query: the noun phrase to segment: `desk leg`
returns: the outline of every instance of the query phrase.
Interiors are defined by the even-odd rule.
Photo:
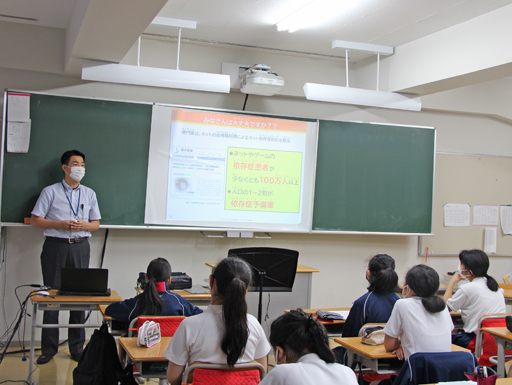
[[[29,372],[28,376],[27,381],[29,385],[32,385],[32,375],[34,363],[34,359],[35,339],[35,334],[37,319],[38,304],[35,301],[33,304],[32,316],[31,337],[30,351],[29,358]]]
[[[495,338],[497,345],[498,354],[497,373],[501,378],[505,378],[505,340],[500,338]]]

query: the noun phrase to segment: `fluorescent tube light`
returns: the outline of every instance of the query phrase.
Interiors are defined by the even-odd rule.
[[[353,0],[313,0],[308,2],[301,8],[294,11],[276,24],[278,31],[287,31],[291,33],[299,29],[312,27],[324,24],[337,18],[344,12],[345,12],[356,6],[359,1]]]
[[[379,45],[373,44],[353,42],[340,40],[333,40],[332,43],[332,49],[336,48],[340,48],[354,51],[371,52],[376,54],[387,55],[392,55],[394,52],[394,47],[390,46]]]
[[[417,111],[421,111],[421,100],[419,96],[356,88],[309,83],[305,83],[304,88],[304,92],[308,100],[312,100],[337,103],[367,106],[385,108],[406,110]]]
[[[230,75],[226,75],[158,68],[117,64],[88,60],[84,60],[82,67],[82,79],[87,80],[148,86],[184,89],[202,91],[229,93],[230,89]]]
[[[192,29],[196,29],[197,23],[196,21],[185,20],[179,19],[170,18],[157,16],[154,19],[151,23],[151,25],[158,26],[162,26],[179,28]]]

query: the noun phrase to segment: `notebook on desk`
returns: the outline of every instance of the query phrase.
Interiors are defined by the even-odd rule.
[[[108,287],[108,269],[86,268],[74,268],[66,267],[61,269],[61,285],[58,294],[61,295],[86,296],[110,296],[111,291]]]

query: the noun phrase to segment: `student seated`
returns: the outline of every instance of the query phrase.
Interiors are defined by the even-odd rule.
[[[453,328],[453,323],[449,312],[443,300],[436,295],[439,288],[439,277],[437,272],[429,266],[423,265],[417,265],[410,269],[406,275],[403,291],[403,298],[395,303],[392,313],[384,329],[385,336],[384,343],[385,350],[395,352],[399,359],[407,359],[416,352],[451,352],[451,332]]]
[[[247,314],[247,305],[245,297],[251,280],[251,268],[242,260],[235,257],[227,257],[217,264],[210,276],[211,303],[203,314],[185,319],[180,325],[163,356],[170,361],[168,366],[167,377],[171,385],[179,385],[186,365],[196,362],[223,364],[228,364],[231,368],[237,363],[244,363],[256,361],[262,364],[266,371],[267,365],[267,356],[270,350],[270,346],[262,328],[254,316]]]
[[[129,322],[140,315],[182,316],[189,316],[202,313],[203,311],[190,303],[179,295],[171,291],[166,289],[166,283],[170,285],[172,269],[168,261],[163,258],[158,258],[151,261],[147,268],[146,278],[148,281],[144,291],[135,297],[122,301],[110,304],[106,309],[105,314],[119,321],[129,324]]]
[[[399,298],[395,291],[398,283],[398,277],[395,271],[395,262],[393,258],[386,254],[378,254],[370,259],[366,273],[366,279],[369,283],[368,292],[359,298],[354,302],[349,314],[343,327],[342,337],[357,337],[359,331],[364,324],[369,323],[386,323],[390,317],[394,304]],[[346,349],[342,347],[338,347],[333,350],[339,363],[344,363]]]
[[[489,259],[486,253],[481,250],[476,249],[472,250],[463,250],[459,255],[460,264],[458,270],[452,277],[449,283],[445,294],[444,299],[449,308],[454,311],[461,311],[461,317],[464,325],[463,330],[459,330],[452,338],[452,343],[466,348],[475,337],[475,330],[477,329],[479,320],[483,315],[498,314],[502,314],[506,313],[505,299],[495,279],[487,274],[489,266]],[[470,282],[463,285],[453,294],[454,285],[462,280],[467,280]]]
[[[304,313],[301,308],[284,314],[277,318],[271,326],[270,342],[274,351],[276,365],[260,383],[262,385],[270,385],[291,384],[295,385],[308,384],[332,384],[357,385],[357,378],[351,369],[336,362],[333,354],[329,347],[328,337],[325,329],[321,323],[310,315]]]

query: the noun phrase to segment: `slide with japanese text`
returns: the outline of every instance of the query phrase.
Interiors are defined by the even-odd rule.
[[[155,120],[152,124],[145,223],[154,224],[270,230],[274,229],[305,231],[310,227],[312,172],[311,167],[306,167],[306,159],[313,156],[316,122],[312,122],[246,115],[175,108],[154,112]],[[159,190],[163,187],[162,178],[166,180],[165,195]]]

